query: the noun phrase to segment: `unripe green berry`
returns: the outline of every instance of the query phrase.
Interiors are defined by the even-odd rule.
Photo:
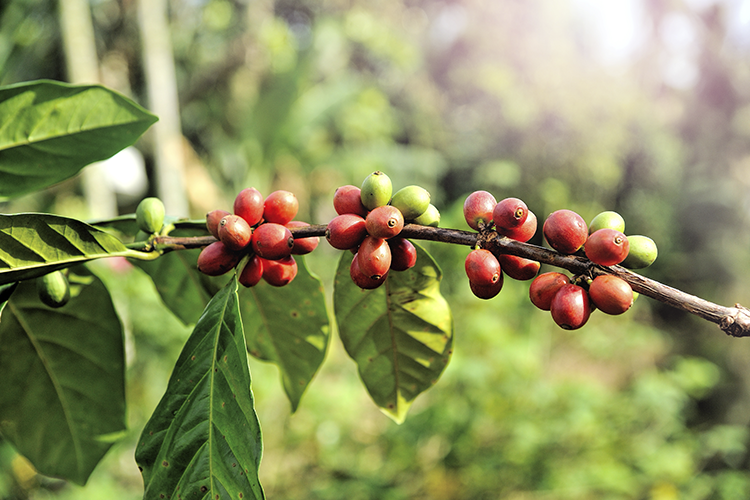
[[[627,256],[621,263],[622,266],[631,269],[641,269],[650,266],[656,259],[658,254],[658,250],[654,241],[649,237],[641,235],[633,235],[627,237],[629,242],[629,252]]]
[[[589,225],[589,234],[592,234],[598,230],[606,228],[613,229],[622,233],[625,227],[625,222],[623,218],[619,213],[612,211],[604,211],[594,217]]]
[[[149,234],[157,233],[162,228],[165,215],[165,208],[160,198],[150,197],[142,200],[139,204],[136,210],[136,219],[139,229]]]
[[[439,226],[441,216],[439,211],[433,204],[429,204],[427,208],[424,213],[412,220],[413,223],[426,226],[437,227]]]
[[[403,215],[405,220],[413,220],[422,215],[427,209],[430,204],[431,197],[429,192],[425,189],[416,185],[410,185],[401,189],[394,194],[391,201],[391,205],[399,209]]]
[[[57,308],[64,306],[70,299],[70,289],[68,281],[64,274],[59,269],[41,277],[36,280],[37,290],[40,300],[46,305],[50,307]]]
[[[388,204],[391,199],[392,191],[392,183],[388,175],[380,171],[376,171],[366,177],[362,184],[360,193],[362,204],[369,210]]]

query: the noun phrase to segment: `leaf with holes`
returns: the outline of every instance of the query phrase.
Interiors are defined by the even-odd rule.
[[[85,269],[78,266],[70,271],[71,299],[65,306],[55,309],[43,305],[38,297],[34,281],[21,282],[3,310],[0,331],[0,433],[18,449],[43,474],[65,478],[79,484],[84,484],[100,459],[125,429],[125,376],[122,328],[105,285]]]
[[[136,450],[136,461],[142,470],[145,487],[144,498],[206,498],[259,499],[265,497],[257,476],[262,450],[261,430],[255,411],[243,329],[239,309],[238,284],[235,277],[212,298],[187,341],[178,359],[164,395],[143,431]]]
[[[140,259],[149,258],[150,254],[129,249],[117,238],[78,220],[49,214],[27,213],[28,214],[0,215],[0,285],[33,278],[80,263],[100,258],[118,256],[136,257]]]
[[[73,85],[45,80],[0,87],[0,198],[10,198],[41,189],[73,176],[83,167],[93,162],[106,159],[133,143],[157,120],[155,116],[124,96],[99,85]]]
[[[350,279],[349,269],[352,258],[348,252],[343,254],[337,269],[334,285],[334,307],[341,339],[347,352],[357,364],[360,377],[374,401],[383,411],[397,422],[402,422],[413,400],[435,383],[447,365],[451,356],[453,331],[451,310],[438,289],[442,274],[437,264],[421,246],[415,244],[417,251],[417,265],[404,272],[391,271],[383,285],[373,290],[361,290]]]
[[[284,388],[292,407],[295,412],[302,396],[324,359],[329,341],[329,324],[323,288],[319,278],[311,274],[302,256],[294,256],[298,263],[298,274],[290,284],[282,287],[274,287],[262,282],[254,287],[240,290],[242,314],[246,320],[245,324],[248,350],[257,358],[272,362],[279,367]]]

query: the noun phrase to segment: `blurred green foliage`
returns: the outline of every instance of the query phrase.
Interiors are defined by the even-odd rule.
[[[477,188],[524,199],[541,221],[554,209],[573,208],[588,221],[601,210],[617,210],[626,218],[626,234],[648,234],[659,244],[659,258],[646,275],[721,304],[750,303],[750,93],[750,47],[737,33],[736,2],[636,2],[640,40],[625,59],[601,59],[596,28],[616,30],[590,13],[591,1],[438,0],[318,1],[172,0],[170,14],[183,130],[202,172],[208,172],[217,194],[191,198],[195,216],[229,205],[240,188],[253,185],[265,193],[281,188],[297,193],[303,219],[322,224],[332,217],[331,193],[342,184],[358,184],[374,169],[387,171],[396,188],[416,183],[430,190],[446,227],[467,228],[460,213],[464,196]],[[750,405],[750,350],[746,340],[726,338],[715,326],[642,297],[623,318],[595,314],[582,331],[564,332],[528,303],[527,284],[509,281],[499,297],[486,303],[471,297],[462,269],[466,248],[431,243],[429,249],[445,272],[442,290],[455,312],[455,356],[439,383],[416,401],[404,425],[396,426],[371,404],[337,338],[323,368],[292,416],[274,367],[254,361],[251,367],[266,447],[260,475],[269,498],[352,499],[747,499],[750,495],[747,416]],[[84,490],[35,475],[8,446],[0,443],[0,498],[139,498],[142,484],[132,457],[134,442],[165,387],[168,375],[189,329],[165,310],[143,273],[116,265],[100,269],[128,326],[130,437],[113,450]],[[39,78],[66,79],[56,9],[51,0],[6,0],[0,7],[0,84]],[[103,81],[145,102],[135,1],[91,0]],[[44,210],[75,216],[81,189],[73,182],[5,207],[3,211]],[[307,261],[330,290],[337,254],[323,243]],[[687,57],[693,77],[674,83],[665,70],[677,56]],[[690,43],[677,52],[668,33],[676,20],[689,27]]]

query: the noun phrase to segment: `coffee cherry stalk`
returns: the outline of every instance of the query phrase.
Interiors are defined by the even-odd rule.
[[[601,212],[587,224],[581,216],[570,210],[562,209],[548,214],[541,227],[548,248],[527,243],[538,230],[538,218],[520,198],[506,198],[499,201],[488,191],[476,191],[467,196],[463,208],[466,223],[473,231],[439,228],[440,214],[426,189],[415,185],[402,187],[394,193],[391,179],[384,172],[376,171],[366,177],[361,186],[345,185],[335,191],[332,202],[337,215],[326,225],[315,225],[293,220],[299,209],[296,197],[288,191],[276,191],[264,198],[256,188],[243,189],[235,198],[233,213],[219,209],[209,212],[206,217],[206,227],[211,237],[172,237],[156,230],[158,213],[141,226],[152,232],[143,250],[167,251],[202,247],[197,269],[213,277],[237,269],[240,284],[251,288],[262,280],[273,286],[284,286],[293,281],[298,269],[293,256],[313,252],[322,236],[333,248],[351,251],[350,278],[360,289],[370,290],[383,286],[391,272],[402,272],[416,265],[416,249],[410,240],[425,240],[470,246],[465,265],[469,288],[477,298],[488,300],[501,292],[505,278],[530,281],[529,298],[535,306],[550,313],[554,322],[564,329],[581,329],[596,310],[612,315],[624,314],[638,295],[645,295],[715,323],[730,336],[750,336],[750,310],[740,305],[725,307],[686,293],[645,277],[631,270],[649,267],[658,256],[656,243],[645,235],[625,235],[625,220],[614,211]],[[569,271],[539,273],[542,263]]]

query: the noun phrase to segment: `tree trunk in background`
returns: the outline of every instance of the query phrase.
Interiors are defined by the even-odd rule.
[[[183,140],[181,131],[175,69],[169,27],[167,20],[167,0],[138,0],[138,19],[142,40],[144,67],[150,110],[158,116],[159,120],[152,128],[154,148],[157,195],[164,203],[168,214],[178,216],[190,216],[185,187]]]
[[[59,0],[59,7],[60,23],[69,82],[78,84],[85,83],[91,84],[100,82],[98,63],[92,19],[88,0]],[[82,185],[90,217],[96,219],[110,218],[118,215],[116,198],[106,182],[103,168],[101,164],[97,163],[86,167],[81,173]]]

